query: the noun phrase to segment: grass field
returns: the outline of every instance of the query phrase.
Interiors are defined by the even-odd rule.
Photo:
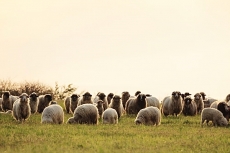
[[[188,152],[221,152],[225,153],[230,152],[230,127],[216,127],[204,125],[203,129],[200,125],[200,116],[190,117],[186,117],[182,115],[176,118],[171,116],[167,117],[162,117],[162,121],[160,126],[146,126],[142,125],[138,126],[134,124],[135,116],[122,116],[117,125],[103,125],[100,120],[99,125],[70,125],[65,123],[61,125],[40,124],[41,114],[32,115],[25,123],[19,124],[8,114],[0,114],[0,153],[16,152],[17,153],[26,152],[37,153],[58,152],[62,153],[79,152],[98,152],[102,153],[119,152],[136,153],[143,152]],[[73,115],[65,114],[65,122]]]

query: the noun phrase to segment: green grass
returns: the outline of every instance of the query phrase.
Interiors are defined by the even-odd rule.
[[[0,114],[0,153],[17,152],[17,153],[24,152],[40,153],[43,152],[58,152],[62,153],[79,152],[98,152],[102,153],[115,152],[125,152],[129,153],[140,152],[188,152],[186,153],[195,152],[230,152],[230,131],[229,127],[216,127],[204,125],[203,129],[200,125],[200,116],[190,117],[186,117],[182,115],[176,118],[171,116],[167,117],[162,117],[162,121],[160,127],[153,126],[135,125],[134,122],[135,116],[122,116],[117,125],[103,125],[100,120],[99,125],[70,125],[65,123],[61,125],[40,124],[41,116],[40,114],[32,115],[26,122],[21,124],[16,122],[10,114]],[[65,114],[65,122],[73,115]]]

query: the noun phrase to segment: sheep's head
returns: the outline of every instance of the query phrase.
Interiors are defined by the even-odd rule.
[[[102,100],[107,96],[103,93],[100,92],[96,95],[98,96],[100,100]]]
[[[51,94],[46,94],[44,97],[45,100],[50,102],[51,100],[52,102],[52,98]]]
[[[77,101],[77,100],[80,96],[76,94],[72,94],[71,97],[72,101]]]
[[[206,94],[204,92],[200,92],[200,93],[202,97],[204,101],[205,99]]]
[[[172,95],[174,99],[179,99],[181,97],[181,93],[179,91],[176,91],[172,92]]]
[[[118,95],[114,95],[113,100],[112,98],[113,102],[113,103],[120,104],[121,102],[121,97]]]
[[[90,100],[91,100],[92,95],[88,92],[84,93],[83,97],[83,101]]]
[[[135,96],[136,96],[142,92],[140,91],[136,91]]]
[[[107,96],[111,98],[115,95],[113,93],[109,93]]]
[[[200,93],[196,93],[194,96],[194,99],[199,100],[203,97],[202,96]]]
[[[122,102],[124,102],[124,103],[128,100],[130,96],[129,92],[125,91],[123,92],[122,93]]]
[[[185,101],[185,105],[190,105],[192,101],[191,97],[187,96],[186,98],[185,96],[184,103]]]
[[[144,108],[146,108],[147,107],[146,96],[145,94],[140,94],[142,93],[138,94],[137,99],[137,103],[141,109]]]
[[[32,101],[35,101],[37,99],[38,95],[34,92],[32,93],[31,93],[29,97],[30,97]]]
[[[104,102],[101,100],[99,100],[95,103],[97,103],[97,107],[102,107]]]
[[[9,91],[5,91],[3,94],[3,99],[8,99],[10,95],[10,92]]]
[[[21,103],[27,103],[28,101],[29,95],[28,97],[27,93],[23,93],[19,96]]]

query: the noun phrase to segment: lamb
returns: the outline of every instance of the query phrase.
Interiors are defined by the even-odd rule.
[[[75,109],[73,117],[69,118],[67,122],[67,123],[72,124],[98,124],[98,121],[99,115],[97,107],[93,104],[83,104],[79,106]]]
[[[228,104],[224,101],[220,102],[219,103],[217,106],[217,109],[222,112],[223,116],[228,120],[226,121],[229,121],[230,113],[230,106],[228,106]]]
[[[109,106],[109,108],[112,108],[116,110],[118,115],[118,119],[121,117],[124,111],[124,109],[121,101],[121,97],[118,95],[114,95],[114,96]]]
[[[15,96],[11,95],[9,91],[5,91],[4,93],[3,91],[2,100],[2,108],[4,112],[7,112],[8,110],[12,110],[14,102],[18,99],[18,96]]]
[[[113,99],[114,94],[113,93],[109,93],[107,96],[107,98],[108,106],[110,104],[112,97]]]
[[[97,98],[98,96],[96,103],[98,100],[102,100],[103,102],[103,106],[104,110],[108,108],[108,102],[105,94],[101,92],[100,91],[97,95]]]
[[[105,124],[117,124],[118,122],[118,115],[116,110],[112,108],[108,108],[103,112],[102,117],[102,123]]]
[[[138,113],[136,118],[135,121],[136,124],[153,125],[156,125],[157,126],[161,124],[161,113],[159,109],[156,107],[150,106],[148,107],[147,107],[143,109],[141,109]]]
[[[147,106],[147,107],[151,106],[158,107],[156,108],[160,109],[160,104],[159,100],[155,97],[151,96],[147,97],[146,96]]]
[[[98,108],[99,116],[100,117],[101,117],[103,112],[104,112],[103,101],[102,100],[98,100],[96,104],[97,110]]]
[[[122,91],[122,95],[121,98],[123,107],[124,109],[127,101],[130,97],[130,95],[128,91],[124,91],[123,93]]]
[[[66,97],[64,101],[64,107],[66,111],[66,113],[70,113],[70,101],[71,97]]]
[[[28,98],[30,97],[25,93],[23,93],[18,97],[20,98],[16,100],[13,105],[13,112],[12,114],[13,118],[16,118],[14,119],[21,122],[26,120],[30,117],[31,113],[29,102]]]
[[[162,112],[165,116],[172,115],[176,115],[176,117],[182,112],[183,106],[183,101],[181,95],[182,94],[178,91],[174,91],[173,93],[172,91],[172,95],[164,98],[162,104]]]
[[[228,94],[225,99],[226,102],[230,101],[230,94]]]
[[[204,108],[204,103],[202,97],[203,96],[199,93],[196,93],[194,96],[194,102],[196,103],[197,109],[197,113],[200,114],[201,114],[201,112]]]
[[[50,105],[43,110],[41,117],[41,123],[45,123],[58,124],[62,124],[64,121],[64,113],[63,109],[60,105],[56,104],[51,104],[53,105]]]
[[[197,114],[197,106],[195,102],[195,100],[194,102],[190,96],[186,96],[188,97],[185,97],[184,102],[184,104],[182,112],[185,116],[193,116]]]
[[[52,97],[51,94],[44,94],[46,95],[41,95],[37,98],[39,98],[38,108],[37,112],[40,113],[42,113],[45,108],[45,107],[49,106],[51,101],[52,101]]]
[[[78,102],[80,96],[76,94],[72,94],[70,98],[70,111],[73,115],[75,109],[77,108]]]
[[[227,120],[220,111],[214,108],[204,108],[201,113],[201,125],[203,128],[203,124],[206,119],[207,126],[208,124],[209,123],[207,122],[212,121],[213,125],[216,126],[226,126],[228,125],[228,121]]]
[[[133,98],[129,98],[126,103],[125,110],[127,114],[133,114],[137,115],[138,112],[142,109],[147,107],[146,95],[145,94],[141,94],[141,93],[136,96],[138,97]]]
[[[85,92],[83,95],[83,97],[81,97],[77,105],[78,106],[82,105],[83,104],[93,104],[93,102],[91,98],[92,96],[89,92]]]
[[[29,97],[29,102],[31,110],[31,114],[35,114],[37,112],[39,100],[38,97],[38,95],[34,92],[30,94]]]

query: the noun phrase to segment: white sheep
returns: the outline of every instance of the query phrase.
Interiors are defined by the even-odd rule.
[[[21,122],[26,120],[30,117],[31,113],[29,102],[28,98],[30,97],[25,93],[23,93],[18,97],[20,98],[16,100],[13,105],[13,112],[12,114],[13,116],[16,120]]]
[[[98,124],[98,121],[99,115],[97,107],[93,104],[83,104],[79,106],[75,109],[73,116],[73,119],[72,117],[68,119],[67,123],[74,124],[72,123],[83,124]]]
[[[18,99],[18,96],[15,96],[11,95],[9,91],[5,91],[4,93],[3,91],[2,100],[2,108],[4,112],[7,112],[8,110],[12,110],[14,102]]]
[[[208,122],[211,121],[212,121],[213,125],[216,126],[226,126],[228,125],[228,121],[227,120],[220,111],[214,108],[204,108],[201,113],[201,125],[203,128],[203,124],[206,120],[206,122],[208,126]]]
[[[151,96],[147,97],[146,96],[147,106],[147,107],[151,106],[158,107],[156,108],[160,109],[160,104],[159,100],[155,97]]]
[[[182,113],[183,105],[183,101],[181,95],[182,94],[178,91],[174,91],[173,93],[172,91],[172,95],[164,98],[162,104],[162,112],[165,116],[172,115],[176,115],[176,116],[180,115],[181,111]]]
[[[89,92],[85,92],[79,100],[77,106],[79,106],[83,104],[93,104],[93,102],[91,98],[92,96]]]
[[[201,114],[201,112],[204,108],[204,104],[202,96],[200,93],[196,93],[194,96],[194,99],[193,99],[196,104],[197,108],[197,114]]]
[[[110,105],[109,103],[109,108],[112,108],[116,110],[118,115],[118,120],[123,114],[124,110],[123,105],[121,99],[122,98],[118,95],[114,95],[114,97],[112,99]]]
[[[156,125],[157,126],[161,124],[161,113],[159,109],[156,107],[150,106],[148,107],[147,107],[143,109],[141,109],[138,113],[136,118],[135,121],[136,124],[153,125]]]
[[[31,114],[33,114],[37,112],[39,100],[38,97],[38,95],[34,92],[30,94],[29,98],[29,102],[31,110]]]
[[[64,122],[64,113],[63,109],[60,105],[56,104],[51,104],[53,105],[50,105],[43,110],[41,117],[41,123],[46,123],[61,124]]]
[[[112,108],[108,108],[103,112],[102,117],[102,123],[105,124],[117,124],[118,122],[118,115],[116,110]]]
[[[45,107],[49,106],[51,101],[52,101],[52,97],[51,94],[44,94],[46,95],[41,95],[37,98],[39,98],[38,108],[37,112],[40,113],[42,113],[45,108]]]
[[[141,94],[141,93],[136,96],[138,97],[132,98],[130,97],[127,101],[126,103],[125,110],[127,114],[136,114],[134,115],[138,114],[138,112],[142,109],[147,107],[146,95],[145,94]]]

